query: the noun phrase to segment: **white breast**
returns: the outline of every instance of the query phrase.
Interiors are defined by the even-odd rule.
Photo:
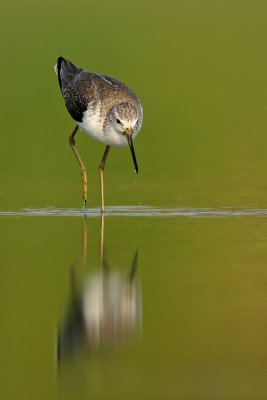
[[[100,105],[95,106],[95,102],[93,108],[89,103],[88,108],[84,113],[83,117],[83,121],[78,123],[79,127],[79,128],[92,137],[98,140],[101,140],[99,139],[103,133],[103,120],[101,119],[100,112]]]
[[[103,132],[103,126],[104,120],[101,116],[100,111],[100,104],[96,107],[94,102],[94,107],[88,106],[88,109],[84,113],[82,122],[78,122],[79,128],[93,138],[101,142],[111,146],[118,147],[123,147],[128,145],[127,139],[123,135],[119,133],[112,127],[107,131]]]

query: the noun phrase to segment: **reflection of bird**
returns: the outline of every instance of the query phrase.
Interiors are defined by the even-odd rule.
[[[59,57],[55,67],[61,91],[64,98],[66,107],[68,111],[77,124],[69,139],[70,144],[75,154],[81,168],[82,178],[82,183],[83,201],[85,206],[87,199],[87,183],[86,170],[75,145],[74,137],[79,128],[97,140],[107,145],[99,167],[101,187],[101,210],[104,211],[104,168],[107,156],[111,146],[122,147],[129,144],[135,168],[137,174],[138,168],[133,145],[133,140],[141,128],[143,116],[143,112],[141,104],[132,90],[121,82],[113,78],[104,75],[88,72],[76,66],[62,57]]]
[[[140,291],[135,277],[137,266],[137,252],[133,259],[130,273],[125,275],[118,272],[112,272],[104,259],[104,268],[103,272],[86,278],[81,291],[77,291],[75,286],[68,314],[59,332],[58,351],[58,355],[59,361],[66,356],[77,352],[81,347],[85,346],[91,351],[103,348],[123,341],[140,325],[141,317],[141,310]]]

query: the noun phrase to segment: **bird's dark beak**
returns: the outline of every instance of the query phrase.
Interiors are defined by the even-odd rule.
[[[136,158],[133,144],[132,135],[126,135],[129,145],[131,152],[134,165],[135,171],[134,169],[135,173],[138,173],[138,167]]]

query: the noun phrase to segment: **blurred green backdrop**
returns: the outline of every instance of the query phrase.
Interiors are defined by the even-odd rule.
[[[0,210],[51,207],[81,207],[80,171],[67,142],[74,123],[65,109],[53,67],[60,54],[84,68],[117,77],[134,89],[144,106],[144,125],[135,142],[140,174],[135,177],[129,149],[112,149],[106,167],[106,205],[135,205],[203,207],[267,207],[267,112],[267,75],[266,70],[267,2],[260,0],[132,0],[20,1],[2,0],[0,18],[1,83]],[[2,213],[0,226],[1,362],[1,397],[16,399],[138,399],[225,399],[266,399],[266,332],[267,274],[266,219],[257,217],[228,218],[106,218],[106,245],[112,269],[125,270],[137,247],[140,255],[138,275],[142,289],[143,313],[143,333],[130,344],[102,357],[93,359],[85,355],[58,371],[56,363],[57,328],[66,311],[70,293],[70,269],[79,256],[82,218],[6,218]],[[100,204],[98,166],[104,147],[81,132],[77,138],[77,146],[87,167],[89,187],[89,208]],[[99,220],[93,218],[88,220],[88,270],[98,270]]]
[[[266,73],[267,3],[260,0],[173,0],[75,1],[52,1],[40,2],[24,1],[3,1],[1,7],[1,106],[2,124],[0,168],[1,190],[0,209],[27,207],[60,206],[81,206],[80,173],[68,144],[68,137],[75,124],[66,112],[53,69],[58,55],[63,55],[84,68],[117,77],[135,90],[144,105],[144,125],[135,143],[141,174],[134,176],[129,149],[113,149],[108,160],[106,174],[106,203],[115,205],[130,204],[217,206],[261,206],[266,204],[267,196],[266,170],[267,82]],[[77,138],[77,145],[88,169],[89,191],[89,206],[99,205],[98,165],[104,149],[103,145],[80,133]]]

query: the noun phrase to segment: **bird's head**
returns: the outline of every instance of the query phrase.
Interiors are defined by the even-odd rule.
[[[111,124],[117,133],[126,137],[130,148],[133,160],[136,174],[138,172],[138,168],[136,159],[133,145],[133,141],[141,128],[143,115],[141,106],[137,103],[121,102],[112,108],[110,115]]]

